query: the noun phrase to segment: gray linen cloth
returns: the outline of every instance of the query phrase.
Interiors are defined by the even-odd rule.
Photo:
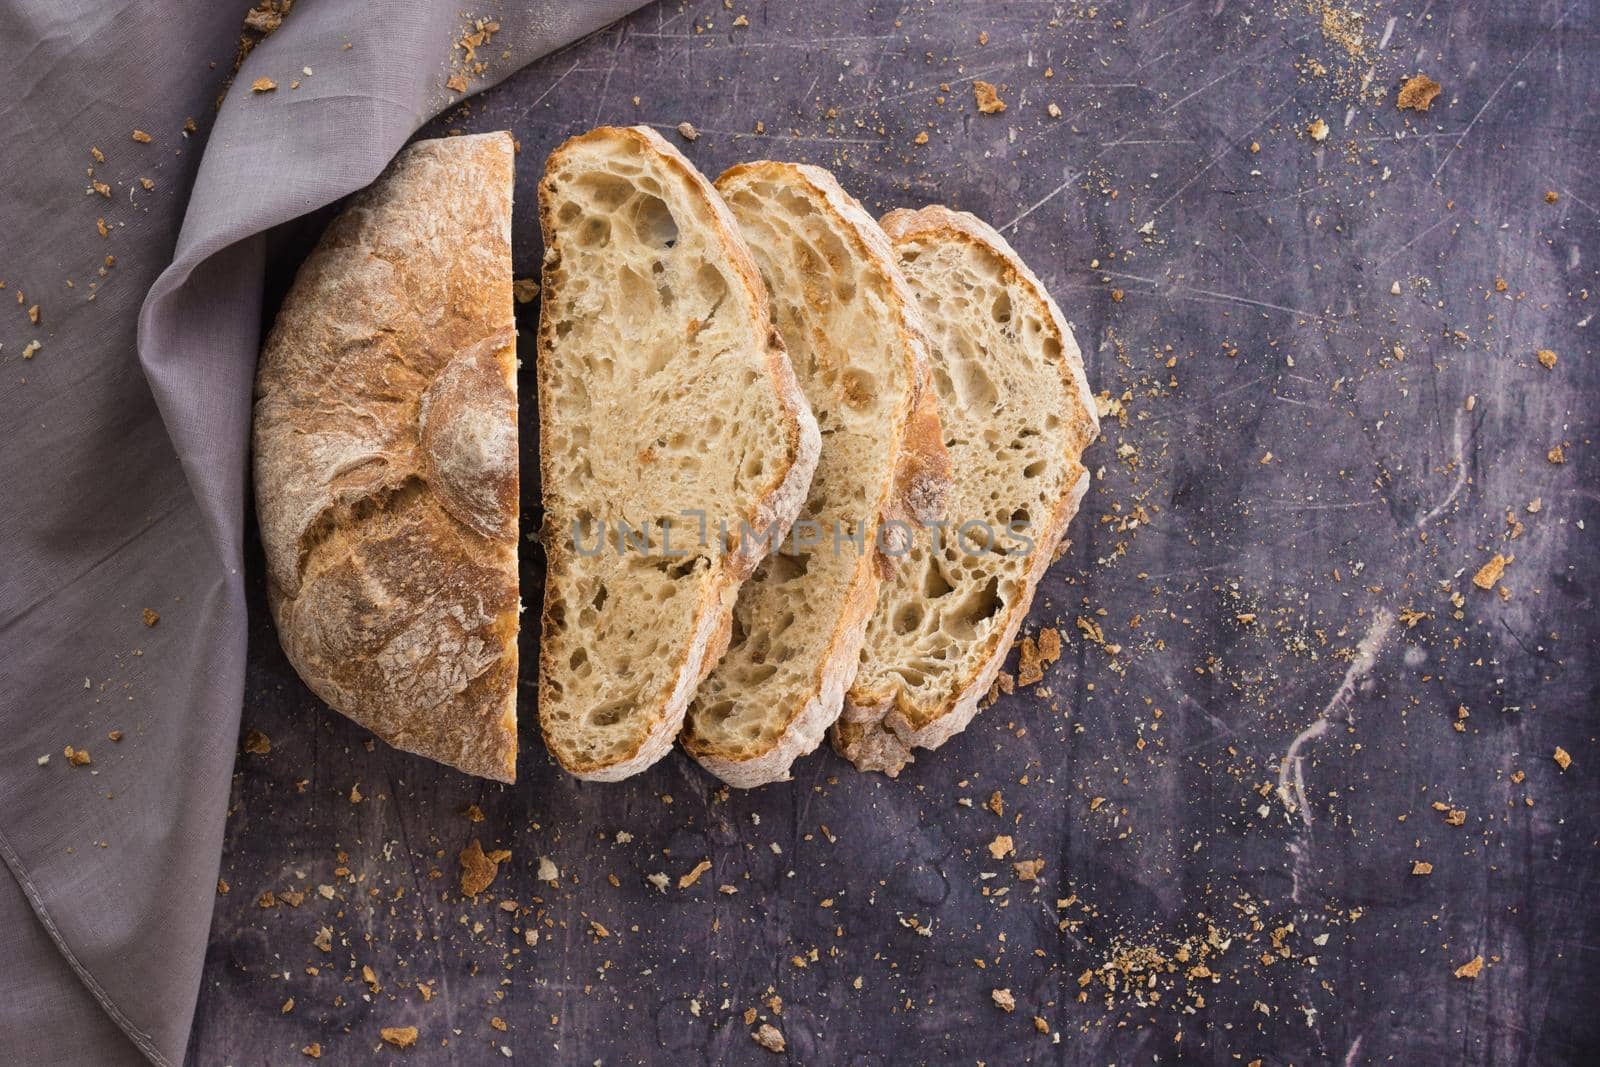
[[[418,126],[465,95],[446,87],[465,55],[456,43],[474,28],[457,1],[299,0],[281,27],[250,54],[218,109],[249,1],[0,0],[0,493],[0,1020],[0,1050],[17,1063],[179,1063],[183,1058],[206,947],[238,727],[246,651],[242,561],[251,383],[260,334],[267,231],[369,184]],[[489,69],[469,77],[470,93],[641,5],[641,0],[510,3],[473,4],[473,14],[501,26],[477,57]],[[275,90],[251,92],[256,78],[274,80]]]

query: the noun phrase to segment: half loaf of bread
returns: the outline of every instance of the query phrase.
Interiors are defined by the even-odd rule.
[[[318,697],[394,746],[491,779],[515,780],[516,752],[518,467],[511,251],[512,139],[499,133],[418,142],[403,151],[373,185],[352,199],[301,267],[258,361],[253,420],[255,496],[269,579],[269,602],[287,658]]]
[[[888,557],[879,539],[907,536],[881,524],[940,503],[949,476],[916,303],[895,265],[893,250],[877,224],[826,170],[797,163],[759,162],[733,167],[716,182],[749,245],[771,296],[775,323],[822,433],[822,452],[800,521],[738,594],[730,650],[700,685],[680,738],[687,751],[708,770],[734,786],[751,787],[786,778],[794,759],[816,748],[841,710]]]
[[[711,185],[670,145],[648,128],[601,128],[568,141],[550,155],[539,191],[545,251],[539,349],[541,468],[548,566],[541,644],[540,715],[547,746],[567,770],[585,779],[617,780],[647,767],[669,750],[697,684],[727,648],[735,594],[769,549],[769,535],[788,529],[806,496],[819,451],[818,430],[769,315],[767,292],[734,221]]]
[[[1079,350],[1061,313],[1042,285],[999,234],[971,215],[935,206],[916,211],[893,211],[882,219],[929,330],[945,436],[955,474],[948,510],[949,525],[917,534],[909,557],[884,591],[867,631],[862,663],[832,736],[835,748],[860,768],[897,774],[916,747],[935,748],[966,727],[992,684],[1089,482],[1080,457],[1099,429]]]

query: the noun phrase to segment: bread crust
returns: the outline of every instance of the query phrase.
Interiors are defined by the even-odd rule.
[[[913,294],[897,270],[895,252],[876,222],[827,170],[806,164],[761,160],[734,165],[716,179],[719,192],[745,180],[800,184],[831,217],[835,229],[852,241],[861,260],[880,264],[898,314],[895,323],[911,388],[895,415],[897,446],[894,463],[886,472],[878,497],[882,502],[878,519],[919,522],[940,514],[949,484],[950,464],[943,442],[926,340]],[[695,732],[692,721],[685,726],[679,741],[694,759],[724,782],[743,789],[787,779],[794,760],[818,747],[843,708],[844,694],[859,667],[859,651],[876,604],[881,580],[892,572],[893,557],[876,548],[859,559],[843,608],[834,623],[826,651],[817,664],[810,697],[790,709],[777,737],[756,753],[729,751]]]
[[[255,386],[253,433],[257,510],[267,563],[269,604],[287,657],[315,694],[392,745],[484,777],[513,782],[516,764],[517,502],[518,463],[510,235],[513,150],[509,133],[420,141],[401,152],[375,184],[353,198],[301,267],[263,348]]]
[[[910,761],[912,748],[937,748],[969,725],[982,698],[988,693],[1030,608],[1037,585],[1049,567],[1088,486],[1090,478],[1079,461],[1083,451],[1100,432],[1095,405],[1075,339],[1059,309],[1041,282],[999,233],[971,214],[933,205],[915,211],[895,209],[881,219],[883,230],[896,245],[921,238],[966,241],[998,258],[1006,271],[1022,281],[1024,290],[1062,340],[1061,375],[1074,406],[1066,420],[1071,429],[1064,458],[1077,473],[1057,502],[1043,535],[1037,539],[1026,570],[1024,591],[1010,606],[1006,622],[991,635],[989,647],[937,706],[920,707],[899,684],[873,689],[858,684],[846,693],[844,710],[831,738],[835,749],[862,770],[879,770],[893,777]]]
[[[689,185],[702,198],[715,227],[715,236],[751,303],[764,334],[763,363],[780,408],[789,453],[787,466],[771,481],[744,520],[753,535],[749,541],[737,537],[705,584],[694,612],[693,639],[677,653],[671,681],[649,712],[650,725],[629,753],[602,763],[569,751],[545,724],[545,742],[563,768],[577,777],[594,781],[618,781],[641,771],[665,756],[677,737],[692,696],[700,681],[726,650],[731,631],[734,599],[738,586],[756,570],[773,539],[768,533],[787,531],[800,511],[820,454],[820,434],[777,332],[772,328],[768,295],[758,270],[730,212],[708,180],[678,150],[648,126],[598,128],[564,142],[552,152],[546,166],[547,174],[558,166],[561,155],[592,141],[620,138],[630,140]],[[546,280],[539,335],[539,384],[541,396],[549,394],[547,358],[555,340],[555,324],[549,313],[554,304],[549,269],[561,256],[558,233],[549,208],[548,177],[540,183],[540,218],[546,253]],[[550,571],[565,564],[564,539],[547,529],[543,538]],[[547,707],[557,699],[548,682],[550,648],[541,640],[540,704]],[[541,431],[541,472],[546,488],[552,484],[547,434]],[[541,615],[542,633],[553,632],[548,591]]]

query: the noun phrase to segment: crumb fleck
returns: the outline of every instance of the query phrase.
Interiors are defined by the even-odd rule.
[[[683,889],[691,887],[699,880],[702,875],[711,869],[711,862],[707,860],[702,860],[690,871],[678,878],[678,888]]]
[[[999,97],[996,86],[991,83],[980,80],[974,80],[973,86],[976,105],[979,111],[984,114],[996,114],[1006,111],[1007,104]]]
[[[1440,84],[1424,74],[1417,74],[1406,80],[1400,89],[1396,99],[1397,109],[1409,109],[1424,113],[1430,109],[1432,101],[1437,97],[1441,90]]]
[[[1497,553],[1475,573],[1472,579],[1473,585],[1482,590],[1491,590],[1500,580],[1509,564],[1513,561],[1515,557],[1508,557]]]
[[[773,1025],[764,1023],[752,1035],[753,1040],[763,1048],[775,1054],[785,1052],[786,1044],[783,1034]]]
[[[468,896],[475,896],[487,889],[497,877],[499,864],[512,857],[510,850],[496,850],[488,853],[484,852],[479,841],[475,839],[458,854],[461,866],[460,883],[461,891]]]
[[[380,1034],[383,1041],[395,1047],[403,1049],[412,1047],[416,1044],[418,1037],[418,1029],[413,1026],[408,1027],[386,1027],[381,1029]]]

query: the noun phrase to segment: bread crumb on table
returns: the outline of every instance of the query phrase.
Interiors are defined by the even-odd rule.
[[[1502,577],[1507,567],[1516,558],[1505,556],[1497,553],[1475,573],[1472,579],[1473,585],[1482,590],[1491,590]]]
[[[1402,110],[1409,109],[1421,112],[1429,111],[1432,102],[1442,90],[1440,84],[1424,74],[1417,74],[1406,80],[1401,87],[1396,99],[1396,107]]]
[[[974,80],[973,86],[976,105],[979,111],[984,114],[996,114],[1006,111],[1007,104],[999,97],[997,89],[992,83],[980,80]]]
[[[478,839],[474,839],[467,847],[461,850],[458,857],[461,865],[460,883],[461,891],[468,896],[475,896],[487,889],[495,880],[501,862],[511,858],[512,853],[508,850],[496,850],[485,854]]]
[[[774,1053],[783,1053],[786,1049],[786,1042],[782,1032],[772,1025],[764,1023],[752,1035],[753,1040],[764,1049]]]
[[[413,1026],[407,1027],[386,1027],[381,1029],[380,1034],[382,1041],[398,1048],[404,1049],[412,1047],[416,1044],[419,1034],[418,1028]]]
[[[1016,1008],[1015,998],[1010,990],[1005,988],[997,988],[992,990],[991,995],[994,1004],[1005,1012],[1010,1013],[1014,1012]]]

